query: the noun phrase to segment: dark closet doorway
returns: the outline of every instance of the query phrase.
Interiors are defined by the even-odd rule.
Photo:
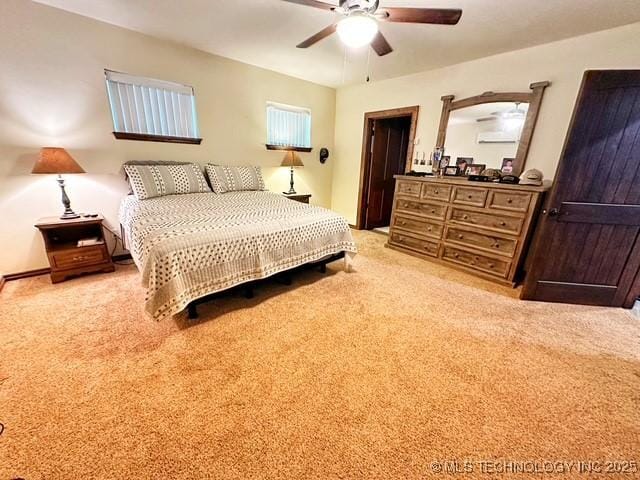
[[[528,273],[521,296],[525,299],[594,305],[631,307],[640,293],[640,141],[640,70],[589,71],[585,74],[572,119],[554,184],[539,223]]]
[[[410,170],[419,106],[365,113],[361,173],[356,228],[361,229],[370,229],[389,226],[391,217],[395,184],[394,175],[405,173]]]

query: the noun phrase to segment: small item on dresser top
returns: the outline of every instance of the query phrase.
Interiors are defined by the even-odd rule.
[[[487,177],[492,181],[498,181],[502,177],[502,173],[498,169],[488,168],[490,169],[486,169],[480,174]]]
[[[468,181],[481,182],[488,182],[492,179],[490,177],[482,175],[470,175],[472,174],[468,175]]]
[[[499,183],[510,184],[518,184],[520,181],[519,177],[511,175],[505,175],[500,178]]]
[[[457,166],[453,165],[454,166],[448,166],[444,168],[443,173],[444,176],[458,176],[459,174],[459,169]]]
[[[419,172],[412,170],[405,175],[410,176],[421,177],[428,176],[432,176],[433,174],[429,172]]]
[[[523,173],[520,178],[520,185],[534,185],[538,186],[542,185],[543,181],[543,176],[542,172],[536,169],[530,169]]]

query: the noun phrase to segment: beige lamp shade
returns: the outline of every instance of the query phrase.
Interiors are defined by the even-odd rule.
[[[41,149],[39,157],[32,170],[32,174],[71,174],[86,173],[83,169],[75,160],[64,148],[52,147],[45,147]]]
[[[282,161],[281,166],[286,167],[300,167],[304,166],[303,162],[297,154],[293,151],[288,151]]]

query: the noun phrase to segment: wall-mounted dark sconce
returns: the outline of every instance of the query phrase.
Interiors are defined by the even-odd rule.
[[[324,164],[329,157],[329,153],[328,149],[323,147],[323,148],[320,149],[319,157],[320,155],[320,163],[323,164]]]

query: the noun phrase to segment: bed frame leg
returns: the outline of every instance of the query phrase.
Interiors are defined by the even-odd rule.
[[[188,318],[192,320],[199,318],[198,317],[197,306],[194,302],[190,302],[187,307],[188,311]]]
[[[249,286],[244,289],[244,297],[247,299],[251,299],[254,297],[254,293],[253,288],[252,286]]]
[[[323,274],[326,273],[326,265],[327,264],[323,263],[319,265],[319,272]]]

